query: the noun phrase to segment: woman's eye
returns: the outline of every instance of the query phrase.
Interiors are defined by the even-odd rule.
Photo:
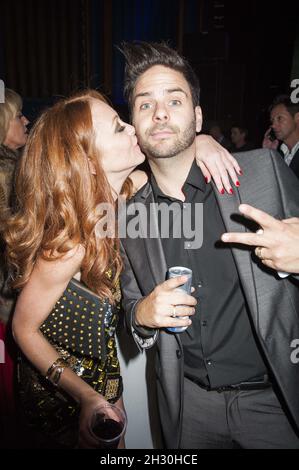
[[[125,130],[125,126],[120,126],[120,124],[117,128],[117,132],[123,132]]]

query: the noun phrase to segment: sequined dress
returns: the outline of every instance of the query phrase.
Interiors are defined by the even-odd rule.
[[[117,303],[113,306],[107,301],[103,301],[81,283],[72,278],[61,298],[56,303],[52,311],[40,329],[49,342],[55,347],[61,357],[65,358],[74,372],[110,402],[115,403],[121,396],[123,388],[115,340],[115,331],[118,321],[120,294],[119,288],[115,289],[114,296]],[[18,363],[18,385],[21,408],[27,425],[34,429],[54,444],[56,441],[59,447],[72,448],[76,447],[78,438],[78,430],[79,406],[62,390],[55,387],[40,374],[21,354]]]

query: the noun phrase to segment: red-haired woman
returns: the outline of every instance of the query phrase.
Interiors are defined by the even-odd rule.
[[[71,448],[78,446],[93,447],[96,443],[89,430],[89,421],[95,408],[110,401],[122,407],[122,384],[114,337],[120,298],[118,280],[122,265],[117,237],[98,237],[99,205],[108,203],[114,211],[117,198],[121,191],[129,194],[133,183],[126,179],[134,168],[145,159],[138,145],[134,128],[123,122],[102,96],[94,91],[87,91],[59,102],[41,115],[31,131],[16,179],[17,210],[8,221],[5,236],[9,264],[13,273],[13,284],[20,292],[13,320],[13,334],[22,352],[18,367],[19,396],[27,423],[38,431],[38,446],[46,448],[64,447]]]
[[[101,202],[110,203],[112,207],[127,178],[134,168],[144,160],[133,127],[124,123],[99,93],[90,91],[59,102],[41,116],[34,126],[28,140],[17,176],[16,184],[17,210],[8,222],[5,236],[9,263],[13,271],[14,287],[21,289],[13,319],[13,334],[22,352],[18,369],[19,395],[27,422],[45,436],[44,444],[40,438],[38,446],[53,447],[57,446],[76,447],[79,435],[80,446],[91,447],[96,444],[89,432],[88,420],[96,407],[109,401],[122,407],[122,384],[114,337],[120,298],[118,278],[122,266],[117,239],[107,237],[97,238],[95,229],[99,218],[98,207]]]

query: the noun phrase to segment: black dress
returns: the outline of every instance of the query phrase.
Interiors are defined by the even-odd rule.
[[[115,340],[115,331],[118,319],[120,295],[119,288],[115,290],[114,296],[116,301],[115,306],[107,301],[103,301],[81,283],[72,278],[61,298],[56,303],[52,311],[40,329],[47,339],[68,363],[70,368],[96,391],[104,396],[109,402],[114,403],[121,397],[123,388]],[[78,440],[78,421],[80,409],[71,397],[44,378],[24,356],[20,355],[17,368],[19,397],[21,406],[19,411],[24,415],[25,423],[38,433],[40,443],[39,447],[58,448],[75,448]]]

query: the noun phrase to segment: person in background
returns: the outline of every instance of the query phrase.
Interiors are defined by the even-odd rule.
[[[232,145],[230,141],[225,137],[221,128],[219,124],[216,123],[212,125],[209,130],[209,134],[221,145],[225,148],[230,151],[232,147]]]
[[[20,151],[26,143],[28,135],[27,126],[29,123],[28,119],[22,114],[22,100],[21,96],[11,89],[5,88],[5,102],[0,104],[0,223],[6,219],[10,212],[12,201],[15,168],[20,156]],[[13,307],[15,299],[13,294],[8,289],[6,283],[6,276],[5,261],[3,258],[3,244],[1,241],[0,278],[0,321],[6,323]]]
[[[4,103],[0,103],[0,233],[3,224],[9,215],[13,201],[14,173],[21,154],[21,150],[25,144],[28,136],[27,130],[28,120],[22,113],[22,99],[20,95],[11,89],[5,88]],[[4,257],[4,242],[0,238],[0,339],[5,343],[5,362],[0,365],[0,433],[2,437],[0,446],[7,447],[14,442],[17,427],[16,420],[13,385],[13,379],[14,357],[15,351],[9,328],[6,327],[14,307],[15,301],[15,295],[7,284],[7,274],[6,263]]]
[[[254,145],[248,141],[248,129],[241,125],[237,124],[231,127],[231,139],[232,143],[231,152],[242,152],[249,151],[254,149]]]
[[[269,109],[270,113],[271,127],[266,131],[263,142],[263,148],[277,149],[282,156],[285,162],[299,179],[299,104],[292,103],[288,95],[279,95],[273,102]]]

